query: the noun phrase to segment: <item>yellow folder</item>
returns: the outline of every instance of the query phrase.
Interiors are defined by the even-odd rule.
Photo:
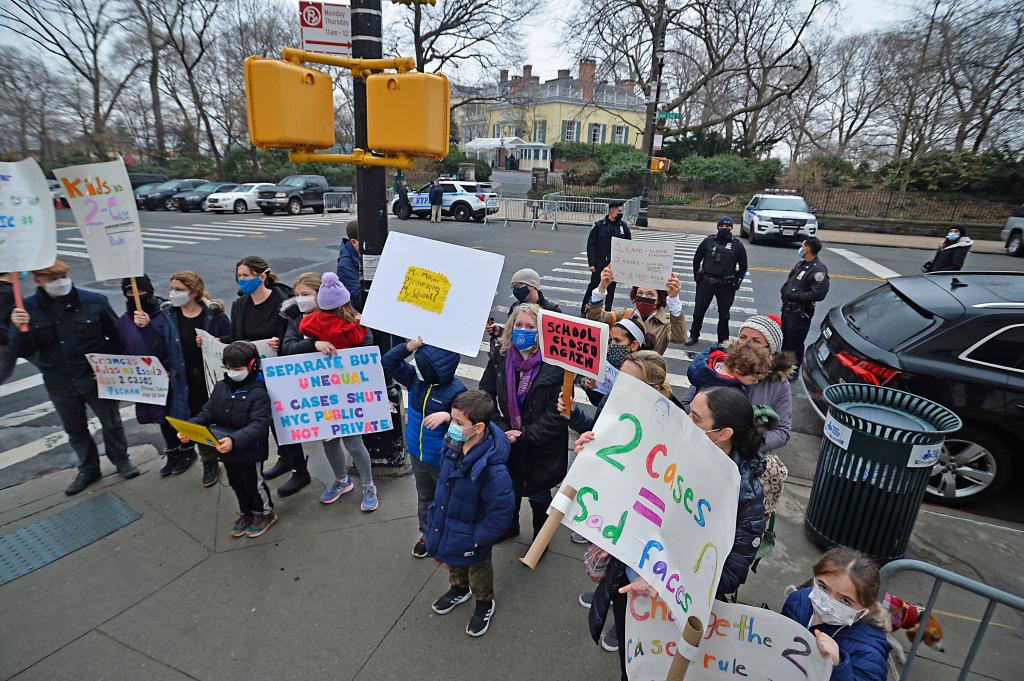
[[[166,419],[177,432],[184,435],[193,441],[215,447],[219,445],[219,441],[206,426],[195,424],[182,420],[167,416]]]

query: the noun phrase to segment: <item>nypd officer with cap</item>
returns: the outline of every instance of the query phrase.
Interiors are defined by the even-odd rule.
[[[815,237],[808,237],[801,246],[798,252],[800,259],[797,265],[793,267],[781,289],[782,310],[781,316],[783,335],[782,351],[795,353],[797,368],[802,363],[806,338],[814,315],[816,302],[822,301],[826,297],[829,287],[829,276],[827,267],[819,260],[818,255],[822,247],[821,241]]]
[[[729,327],[730,309],[748,268],[746,251],[741,241],[732,236],[733,219],[726,215],[718,220],[716,234],[705,238],[694,252],[693,271],[696,284],[695,306],[689,338],[683,343],[690,347],[698,342],[705,314],[712,300],[715,299],[719,317],[717,329],[718,342],[723,343],[730,337]]]
[[[612,238],[631,239],[631,232],[629,226],[622,218],[624,202],[620,200],[610,201],[608,215],[595,223],[590,232],[587,244],[587,256],[591,277],[581,307],[581,315],[585,316],[587,308],[591,301],[592,292],[600,283],[602,271],[611,264]],[[611,311],[613,304],[615,283],[613,281],[608,287],[604,303],[605,311]]]

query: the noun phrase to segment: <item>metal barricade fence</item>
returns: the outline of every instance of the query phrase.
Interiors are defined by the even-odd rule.
[[[536,229],[538,224],[550,224],[551,231],[557,231],[560,224],[567,225],[590,225],[608,212],[608,204],[594,201],[588,198],[578,199],[563,196],[556,200],[499,198],[497,211],[488,214],[484,222],[490,223],[499,222],[505,227],[511,227],[510,222],[530,222],[532,228]]]
[[[333,211],[350,213],[354,202],[354,196],[352,192],[325,192],[323,196],[324,201],[323,210],[324,215]]]
[[[897,681],[908,679],[925,632],[927,622],[933,611],[942,584],[947,583],[980,596],[988,600],[983,616],[980,620],[957,681],[966,681],[997,604],[1004,605],[1024,613],[1024,598],[1008,593],[985,584],[922,561],[906,559],[891,561],[881,569],[881,594],[887,593],[892,577],[903,572],[918,572],[935,578],[925,609],[921,614],[919,620],[922,624],[918,630]]]

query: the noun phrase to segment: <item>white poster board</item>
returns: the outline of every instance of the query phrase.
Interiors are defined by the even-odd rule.
[[[213,388],[216,383],[224,378],[225,368],[223,362],[223,354],[226,344],[222,343],[218,338],[201,329],[196,329],[196,335],[202,338],[202,352],[204,364],[204,372],[208,394],[212,394]],[[266,340],[255,342],[260,358],[264,359],[276,357],[277,353],[271,348]]]
[[[541,354],[544,362],[560,367],[567,371],[598,380],[602,380],[605,376],[606,358],[609,333],[609,328],[606,323],[598,322],[541,309],[538,320]]]
[[[627,374],[620,372],[594,429],[595,438],[578,454],[563,483],[577,489],[576,499],[562,523],[631,567],[663,595],[676,621],[683,622],[691,616],[707,623],[724,562],[734,542],[740,476],[736,465],[691,422],[689,416],[656,390]]]
[[[306,442],[385,431],[393,428],[391,405],[387,394],[379,347],[368,346],[339,350],[329,357],[320,352],[265,359],[263,363],[264,376],[271,401],[271,412],[278,445]]]
[[[126,168],[122,158],[115,161],[67,167],[54,170],[54,175],[63,185],[68,197],[68,202],[87,248],[96,280],[105,280],[144,275],[144,257],[140,223],[136,203]]]
[[[481,339],[491,307],[504,260],[501,255],[402,233],[390,232],[361,316],[362,325],[408,338],[422,337],[426,343],[471,357],[479,353]]]
[[[716,600],[698,646],[699,651],[686,673],[686,681],[711,681],[726,678],[742,678],[749,681],[828,681],[832,672],[831,660],[819,654],[814,634],[805,627],[785,616],[766,609],[740,604],[731,604]],[[627,675],[631,681],[665,681],[680,638],[680,630],[662,599],[631,594],[627,605],[625,654]]]
[[[56,238],[55,213],[48,183],[36,161],[30,158],[21,161],[0,163],[0,272],[27,272],[52,266],[56,259]]]
[[[116,355],[96,353],[90,353],[85,356],[93,369],[97,384],[99,398],[104,399],[161,405],[166,405],[169,391],[169,375],[158,358],[154,356]]]
[[[672,273],[675,249],[675,243],[667,241],[612,239],[612,254],[610,266],[614,274],[615,282],[630,286],[663,290],[667,289],[667,281]]]

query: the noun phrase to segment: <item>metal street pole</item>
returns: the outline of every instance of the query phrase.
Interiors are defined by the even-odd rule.
[[[388,224],[386,198],[386,170],[382,167],[356,166],[357,211],[364,301],[370,287],[388,234]],[[380,0],[351,0],[352,52],[354,58],[382,59],[382,13]],[[401,392],[390,379],[388,395],[392,404],[393,430],[365,435],[364,440],[374,465],[400,466],[406,462],[401,413]],[[366,87],[363,78],[353,78],[355,146],[364,150],[368,148]],[[373,329],[375,343],[383,354],[391,347],[391,335]]]
[[[666,28],[665,23],[665,14],[666,0],[659,0],[657,12],[656,31],[653,42],[654,43],[653,62],[655,86],[655,93],[653,102],[646,109],[645,138],[647,142],[647,165],[644,176],[644,183],[641,195],[640,209],[635,222],[636,227],[644,228],[648,227],[648,213],[651,178],[651,161],[654,155],[654,141],[657,128],[657,116],[661,90],[664,55],[664,48]]]

